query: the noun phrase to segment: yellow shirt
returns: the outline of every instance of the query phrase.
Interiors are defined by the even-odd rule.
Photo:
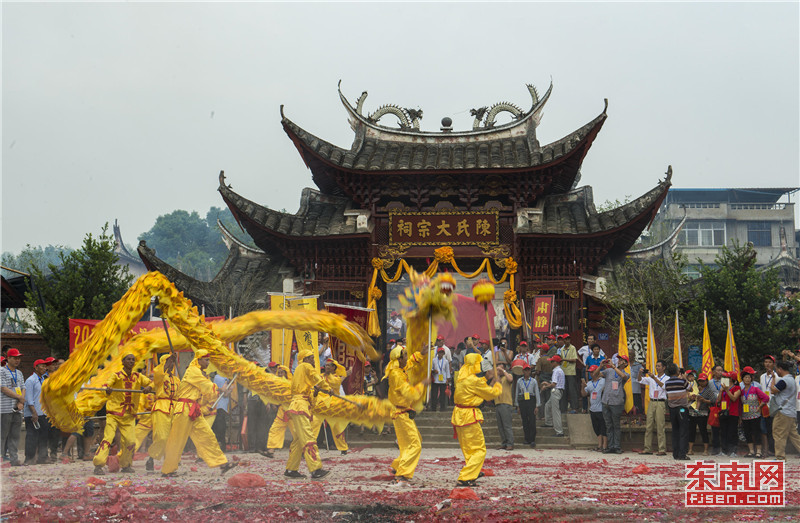
[[[562,348],[563,360],[572,359],[577,360],[578,356],[576,348],[571,344]],[[576,362],[569,363],[565,361],[562,366],[565,376],[576,376]]]
[[[155,400],[152,411],[160,411],[171,415],[174,408],[174,402],[177,398],[177,391],[180,384],[180,379],[176,376],[172,374],[168,374],[164,369],[164,362],[154,369],[154,384]]]
[[[198,365],[190,364],[181,380],[177,390],[177,398],[174,407],[174,412],[179,413],[191,408],[191,403],[195,402],[200,403],[204,395],[212,394],[215,388],[213,383],[202,371]]]
[[[413,372],[424,360],[420,353],[415,353],[409,357],[405,368],[394,367],[389,372],[389,385],[388,400],[397,408],[396,415],[409,410],[415,410],[415,405],[421,401],[424,391],[424,386],[421,382],[414,385],[410,384],[408,373]]]
[[[305,414],[311,418],[310,407],[314,386],[324,390],[331,390],[328,384],[322,377],[317,369],[311,364],[302,361],[296,368],[292,379],[290,388],[292,396],[291,402],[287,411],[290,413]]]
[[[495,399],[495,404],[503,404],[512,405],[512,395],[513,381],[508,383],[506,375],[498,381],[502,387],[502,391],[500,395]]]
[[[106,405],[107,413],[119,416],[135,415],[140,399],[139,397],[140,393],[120,392],[112,392],[108,397]],[[137,372],[132,372],[129,377],[123,369],[112,374],[104,386],[107,387],[121,389],[140,390],[145,387],[152,385],[151,380],[146,376]]]
[[[492,400],[498,397],[502,391],[502,386],[499,382],[490,388],[485,378],[473,374],[459,379],[454,398],[455,406],[451,419],[452,425],[457,427],[470,425],[476,423],[482,423],[484,419],[481,410],[477,407],[484,401]]]

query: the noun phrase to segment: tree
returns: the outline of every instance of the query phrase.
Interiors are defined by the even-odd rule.
[[[161,259],[185,273],[202,281],[210,281],[219,271],[228,255],[228,250],[223,241],[216,222],[218,218],[229,228],[238,227],[230,210],[211,206],[204,219],[195,211],[176,210],[168,214],[159,216],[151,229],[140,236],[139,240],[145,240],[150,248],[153,248]]]
[[[726,309],[730,313],[737,349],[741,365],[759,366],[765,354],[779,355],[782,350],[796,348],[800,326],[800,301],[797,296],[785,296],[781,293],[778,275],[775,270],[760,271],[755,267],[756,253],[751,244],[741,245],[735,241],[729,246],[724,246],[715,259],[715,266],[708,266],[700,262],[701,279],[696,298],[691,304],[691,319],[689,332],[695,339],[702,340],[703,310],[707,312],[710,337],[715,354],[715,361],[723,361],[727,331]]]
[[[51,350],[61,357],[68,356],[69,331],[68,322],[69,318],[92,319],[102,319],[129,288],[133,279],[126,266],[117,266],[118,256],[114,253],[115,242],[114,237],[108,234],[107,222],[98,237],[93,237],[91,233],[87,234],[80,249],[59,254],[59,264],[48,264],[47,271],[35,266],[31,266],[32,290],[26,293],[26,305],[36,320],[35,324],[27,325],[41,335]]]
[[[655,335],[657,339],[672,340],[675,310],[683,310],[689,295],[686,277],[683,273],[687,263],[685,256],[674,252],[671,259],[658,259],[651,261],[628,259],[614,271],[614,277],[608,282],[605,297],[608,307],[604,322],[605,326],[614,332],[618,331],[620,311],[624,309],[627,329],[646,332],[648,323],[648,310],[652,313]]]
[[[7,251],[2,254],[2,266],[26,273],[30,273],[32,267],[36,267],[45,272],[49,273],[48,265],[52,264],[57,266],[60,262],[60,255],[69,253],[73,250],[68,247],[60,245],[49,245],[46,247],[36,246],[34,247],[29,244],[17,255]],[[3,270],[2,275],[7,278],[19,275],[10,271]]]

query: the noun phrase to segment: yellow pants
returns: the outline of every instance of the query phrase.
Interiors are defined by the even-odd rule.
[[[152,430],[152,414],[150,415],[145,415],[141,416],[138,422],[135,427],[135,451],[138,451],[148,434],[150,434]]]
[[[166,474],[176,471],[180,463],[181,457],[188,438],[191,437],[197,451],[197,455],[211,468],[220,466],[227,463],[227,459],[221,450],[215,436],[204,417],[200,416],[193,420],[189,419],[188,409],[182,412],[176,413],[173,418],[169,436],[166,444],[165,457],[162,467],[162,473]]]
[[[172,421],[172,415],[159,411],[155,411],[152,415],[152,442],[148,450],[149,457],[158,460],[163,459],[165,452],[166,445],[170,432]]]
[[[293,438],[290,447],[290,454],[287,462],[286,469],[292,471],[298,471],[302,457],[304,457],[310,473],[320,469],[322,465],[316,440],[316,434],[318,434],[321,421],[316,418],[312,420],[302,414],[289,414],[289,427]],[[315,424],[316,432],[312,429]]]
[[[283,449],[285,438],[285,432],[289,423],[283,419],[285,415],[281,409],[273,422],[268,435],[267,450],[276,449]]]
[[[104,466],[107,461],[110,448],[113,443],[118,428],[120,432],[120,448],[119,459],[120,467],[125,468],[131,465],[136,442],[135,423],[135,416],[131,415],[120,417],[109,413],[106,418],[106,423],[103,438],[93,459],[94,466]]]
[[[482,469],[486,454],[486,449],[483,431],[480,423],[473,423],[473,424],[461,427],[456,427],[459,443],[465,459],[465,464],[458,477],[458,481],[468,481],[477,479]]]
[[[345,451],[349,450],[348,444],[347,444],[345,436],[345,431],[349,423],[345,423],[340,422],[336,423],[330,424],[331,430],[336,448],[340,451]]]
[[[408,413],[404,413],[393,419],[393,424],[395,431],[400,452],[399,456],[393,461],[391,466],[395,471],[396,476],[402,476],[409,479],[412,479],[421,454],[421,436],[414,421],[410,419]]]

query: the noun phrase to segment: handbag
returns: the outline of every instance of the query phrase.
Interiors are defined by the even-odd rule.
[[[720,407],[714,405],[709,407],[708,425],[712,427],[719,427],[720,425],[719,414],[720,416]]]

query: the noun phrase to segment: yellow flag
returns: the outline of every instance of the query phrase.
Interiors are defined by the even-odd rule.
[[[679,321],[678,311],[676,309],[675,314],[674,343],[673,354],[673,361],[679,369],[684,367],[682,357],[682,350],[680,338]]]
[[[726,311],[728,324],[726,340],[726,345],[724,361],[724,368],[726,372],[734,371],[737,375],[737,380],[741,373],[740,370],[738,355],[734,338],[730,316],[728,311]]]
[[[630,358],[628,348],[627,335],[624,320],[624,311],[621,311],[620,320],[620,328],[618,342],[618,355]],[[625,412],[630,412],[633,407],[633,402],[632,383],[630,378],[625,383],[624,388],[626,396],[624,408]],[[630,365],[628,365],[624,371],[630,375]]]
[[[658,355],[654,335],[654,330],[652,324],[652,319],[650,311],[648,311],[648,326],[646,346],[646,358],[645,367],[652,375],[656,375],[656,364],[658,360]],[[643,392],[645,412],[647,411],[649,404],[649,386],[645,386]]]
[[[283,329],[275,329],[271,331],[271,360],[277,363],[291,368],[291,349],[292,331]],[[285,296],[281,295],[270,295],[270,306],[272,311],[285,310],[289,309],[288,302]]]
[[[702,347],[702,363],[701,374],[706,374],[710,379],[712,371],[715,365],[708,331],[707,318],[706,312],[704,310],[704,327]]]
[[[298,347],[298,351],[305,349],[310,349],[314,355],[315,368],[320,369],[319,351],[317,346],[318,338],[318,333],[315,331],[308,331],[294,330],[294,336]],[[287,309],[296,310],[304,310],[317,311],[317,297],[309,297],[307,298],[291,298],[287,299]]]

